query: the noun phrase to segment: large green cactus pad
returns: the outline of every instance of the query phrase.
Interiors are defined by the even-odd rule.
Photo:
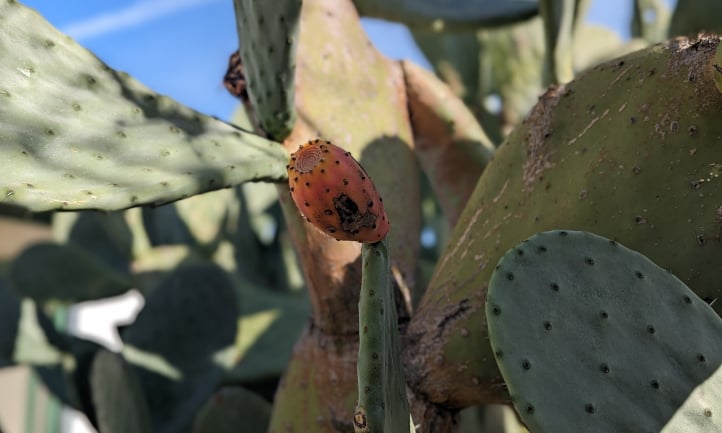
[[[234,0],[235,10],[243,69],[248,82],[248,94],[261,127],[268,135],[280,141],[284,139],[292,130],[296,117],[294,104],[295,88],[296,48],[297,44],[302,0],[283,0],[270,2],[263,0]]]
[[[721,432],[720,418],[722,412],[722,322],[713,310],[675,277],[642,255],[608,239],[586,232],[552,231],[538,234],[510,250],[500,261],[491,278],[486,307],[490,340],[516,409],[534,433],[636,431],[649,432]]]
[[[35,211],[55,209],[116,209],[152,203],[161,203],[251,180],[279,180],[285,178],[286,153],[280,145],[210,117],[198,113],[164,96],[156,94],[125,74],[111,69],[86,50],[58,31],[33,11],[13,1],[3,0],[0,4],[0,171],[0,202],[23,206]]]
[[[461,406],[505,399],[504,392],[488,341],[483,303],[493,266],[508,249],[537,232],[561,228],[587,231],[615,239],[669,269],[707,303],[722,295],[722,249],[720,245],[722,206],[720,187],[722,180],[722,98],[713,85],[712,65],[719,38],[706,36],[696,40],[677,39],[595,66],[564,86],[548,90],[533,109],[526,121],[515,129],[486,168],[461,217],[429,287],[407,330],[423,350],[407,363],[418,369],[419,388],[436,401],[449,400]],[[460,385],[453,393],[444,392],[450,382]],[[432,362],[441,355],[444,362],[439,365]],[[722,302],[712,305],[719,314]],[[496,398],[488,394],[498,391]]]

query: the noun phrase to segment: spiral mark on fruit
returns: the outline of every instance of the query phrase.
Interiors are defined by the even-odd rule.
[[[313,146],[309,146],[301,149],[296,153],[296,159],[294,163],[294,166],[297,171],[301,173],[308,173],[322,160],[322,151],[319,147]]]

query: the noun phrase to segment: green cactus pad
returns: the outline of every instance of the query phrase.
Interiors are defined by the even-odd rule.
[[[241,59],[244,73],[248,83],[248,94],[261,128],[271,137],[279,141],[283,140],[291,131],[295,122],[296,114],[294,103],[296,55],[302,0],[283,0],[270,2],[263,0],[234,0]]]
[[[101,350],[95,357],[90,374],[90,380],[93,393],[93,402],[96,409],[99,431],[106,433],[125,433],[129,432],[146,433],[152,432],[149,410],[145,401],[138,378],[134,370],[122,356],[106,350]]]
[[[39,303],[52,302],[72,303],[120,295],[131,288],[131,276],[118,272],[81,248],[75,246],[43,243],[33,245],[27,249],[13,262],[10,273],[13,286],[22,296],[31,298]]]
[[[13,1],[3,1],[0,5],[0,155],[0,172],[4,174],[0,190],[0,203],[23,206],[35,211],[58,209],[98,209],[111,210],[146,204],[158,204],[252,180],[276,181],[285,179],[287,154],[280,145],[185,107],[165,96],[156,94],[125,74],[111,69],[68,37],[59,32],[33,11]]]
[[[722,322],[713,310],[675,277],[642,255],[608,239],[585,232],[552,231],[538,234],[513,248],[501,259],[491,278],[486,307],[491,345],[517,411],[533,432],[540,433],[635,431],[703,432],[722,431],[722,375]]]
[[[675,9],[669,25],[669,32],[668,36],[692,36],[704,31],[709,32],[722,33],[722,3],[717,0],[677,0]]]
[[[193,415],[213,392],[226,368],[219,360],[221,353],[233,345],[236,334],[238,311],[238,304],[232,284],[223,269],[210,265],[187,265],[179,268],[168,276],[159,286],[152,290],[136,319],[121,335],[124,342],[123,356],[134,366],[149,407],[154,431],[162,433],[177,433],[190,426]]]
[[[199,412],[194,421],[193,433],[237,433],[241,430],[245,433],[263,433],[267,432],[270,420],[271,406],[266,400],[254,393],[243,388],[230,386],[222,388],[213,394]]]
[[[722,296],[720,232],[722,228],[722,203],[719,192],[722,185],[722,121],[722,98],[714,86],[710,68],[720,39],[708,36],[695,40],[678,39],[641,50],[587,70],[570,83],[549,90],[500,147],[482,175],[438,265],[430,286],[411,320],[408,331],[422,350],[406,364],[417,369],[418,387],[435,401],[462,406],[503,401],[506,397],[487,337],[483,304],[493,267],[507,250],[533,234],[562,227],[591,232],[616,240],[648,257],[660,266],[669,269],[707,303]],[[451,393],[445,392],[442,383],[460,386]],[[712,308],[722,313],[722,303],[716,302]],[[441,356],[441,365],[432,361]]]
[[[293,347],[307,322],[310,311],[307,297],[299,293],[278,293],[243,282],[237,282],[237,290],[241,303],[241,315],[239,319],[240,332],[237,337],[236,345],[238,361],[225,376],[226,380],[238,383],[251,383],[276,378],[282,375],[286,368],[292,353]]]
[[[497,26],[523,20],[535,15],[538,7],[538,0],[477,0],[473,1],[463,0],[450,1],[436,0],[353,0],[360,14],[390,20],[399,21],[411,27],[430,28],[440,31],[451,28],[458,28],[475,29],[482,26]]]
[[[95,256],[99,260],[116,270],[128,274],[130,262],[138,249],[136,246],[140,241],[138,233],[131,226],[131,220],[126,211],[108,212],[82,211],[84,212],[58,212],[53,214],[52,221],[52,226],[54,238],[58,243],[67,243],[79,247]]]
[[[19,330],[21,311],[19,297],[11,290],[9,281],[4,277],[0,277],[0,328],[3,332],[0,332],[0,366],[4,363],[9,363],[12,358],[15,345],[15,340]]]
[[[354,417],[354,428],[357,433],[406,432],[413,431],[413,425],[409,427],[409,409],[406,397],[404,374],[401,364],[397,314],[391,282],[388,240],[384,239],[376,244],[362,244],[362,265],[363,271],[361,292],[359,302],[359,352],[357,369],[358,373],[358,403]]]

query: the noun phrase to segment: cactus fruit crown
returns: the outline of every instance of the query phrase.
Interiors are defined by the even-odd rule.
[[[301,145],[296,152],[291,154],[290,162],[287,167],[290,193],[297,207],[306,220],[322,231],[338,240],[350,240],[366,243],[374,243],[382,240],[389,231],[390,225],[380,196],[368,174],[349,152],[327,141],[316,139]]]

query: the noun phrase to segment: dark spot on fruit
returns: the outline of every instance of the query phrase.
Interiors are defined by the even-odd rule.
[[[660,387],[660,385],[658,381],[656,380],[652,380],[650,383],[651,387],[654,389],[659,389]]]
[[[341,161],[337,160],[335,162],[337,165],[341,163],[339,162]]]
[[[594,265],[594,260],[592,258],[588,257],[587,256],[584,260],[585,264],[590,265]]]
[[[299,177],[294,177],[294,182],[296,182],[297,183],[299,179]]]
[[[510,272],[507,272],[505,276],[508,281],[513,281],[514,279],[514,274]]]
[[[609,317],[607,312],[605,311],[601,311],[600,313],[600,317],[604,319],[607,319]]]
[[[344,185],[348,185],[349,183],[348,179],[343,179],[343,183]]]
[[[599,368],[602,373],[607,374],[610,372],[610,369],[608,365],[606,364],[601,364]]]
[[[698,354],[697,357],[698,362],[702,363],[706,362],[706,357],[702,354]]]
[[[525,370],[530,370],[531,368],[531,364],[529,360],[523,360],[522,363],[522,368]]]
[[[305,186],[310,187],[310,182],[305,182]]]
[[[655,328],[653,326],[649,325],[648,327],[647,325],[647,332],[650,334],[655,334],[656,332]]]
[[[645,276],[642,272],[638,271],[635,271],[635,276],[639,279],[644,279],[645,277]]]
[[[559,290],[559,285],[556,283],[551,283],[550,286],[550,288],[554,291],[558,292]]]
[[[552,325],[551,322],[547,321],[545,321],[543,325],[545,330],[550,331],[552,329]]]
[[[594,414],[596,411],[595,406],[590,403],[589,403],[585,405],[585,411],[590,414]]]
[[[330,216],[331,215],[333,214],[333,211],[329,209],[325,209],[324,212],[325,214]]]
[[[367,207],[372,207],[373,205],[373,201],[371,200],[370,199],[367,203]]]
[[[328,193],[330,192],[330,188],[325,188],[325,192]]]
[[[689,296],[685,295],[684,298],[683,297],[685,303],[690,304],[692,303],[692,299]]]
[[[311,206],[310,205],[308,201],[304,201],[304,205],[307,207]]]
[[[342,230],[356,235],[362,227],[372,227],[375,223],[377,216],[369,212],[362,214],[360,212],[357,204],[346,194],[341,194],[333,199],[334,207],[336,212],[340,219],[340,226]]]

